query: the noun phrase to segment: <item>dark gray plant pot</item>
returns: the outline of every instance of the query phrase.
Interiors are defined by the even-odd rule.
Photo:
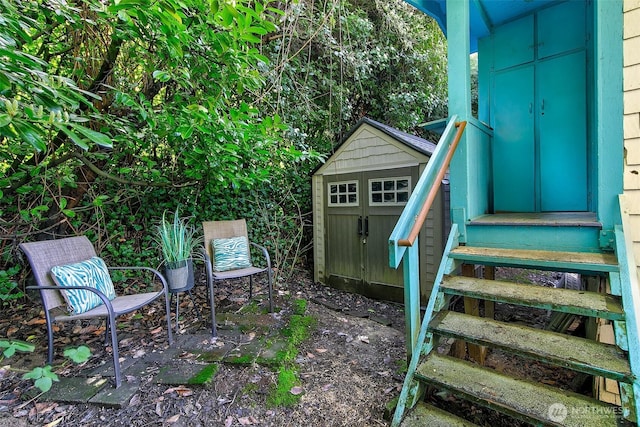
[[[192,259],[187,259],[189,260],[180,261],[176,263],[166,263],[165,268],[165,276],[170,292],[188,291],[194,286],[194,276],[193,263]]]

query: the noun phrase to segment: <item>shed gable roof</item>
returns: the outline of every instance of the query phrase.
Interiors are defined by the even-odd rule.
[[[364,123],[368,124],[392,137],[397,141],[417,151],[430,157],[433,153],[436,147],[436,144],[432,142],[414,135],[401,131],[392,127],[368,118],[364,117],[357,123],[347,135],[343,141],[343,143]]]
[[[343,139],[332,156],[322,165],[315,170],[313,174],[336,174],[414,166],[422,163],[426,163],[436,147],[434,143],[367,118],[363,118],[355,125]]]

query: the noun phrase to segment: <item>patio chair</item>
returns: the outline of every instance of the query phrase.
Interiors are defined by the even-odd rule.
[[[266,271],[268,280],[269,311],[273,313],[272,288],[272,275],[270,257],[266,248],[248,240],[247,224],[243,218],[239,220],[215,221],[203,222],[204,240],[204,254],[212,317],[212,337],[217,336],[214,297],[214,287],[215,281],[237,278],[249,277],[249,299],[252,299],[253,287],[253,275]],[[261,252],[265,261],[266,267],[256,267],[251,263],[250,246],[258,248]]]
[[[48,344],[48,363],[52,364],[54,351],[53,323],[58,322],[102,318],[106,318],[105,345],[111,335],[115,382],[116,389],[121,386],[121,370],[119,359],[116,319],[120,315],[132,312],[164,296],[169,345],[173,343],[171,328],[169,300],[165,278],[156,270],[146,267],[107,267],[101,259],[97,257],[93,245],[85,235],[60,239],[23,243],[19,245],[30,263],[37,285],[26,288],[39,290],[44,307],[47,328]],[[151,272],[162,282],[162,288],[155,291],[116,296],[108,270],[146,270]]]

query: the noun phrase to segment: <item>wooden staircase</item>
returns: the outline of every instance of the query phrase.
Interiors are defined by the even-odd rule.
[[[429,318],[424,321],[392,426],[468,426],[474,424],[424,402],[423,396],[427,387],[499,412],[514,419],[535,425],[587,426],[615,426],[635,422],[634,377],[629,362],[627,340],[618,261],[615,255],[608,253],[569,252],[460,246],[450,237],[451,247],[446,251],[427,311]],[[438,352],[443,339],[451,338],[531,360],[585,374],[613,379],[620,383],[622,407],[614,406],[591,397],[508,374]],[[605,344],[594,340],[449,310],[450,303],[456,296],[476,300],[481,300],[608,320],[615,324],[617,345]],[[478,266],[506,266],[529,269],[579,273],[588,276],[603,277],[609,280],[612,294],[529,285],[497,280],[490,280],[458,275],[463,264]]]

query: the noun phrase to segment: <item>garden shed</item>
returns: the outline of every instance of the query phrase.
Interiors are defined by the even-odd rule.
[[[400,214],[436,146],[431,142],[417,136],[406,133],[365,117],[353,127],[325,163],[316,170],[312,177],[314,233],[314,280],[342,290],[356,292],[373,298],[396,301],[403,301],[403,268],[396,269],[389,268],[388,240]],[[448,183],[444,182],[419,236],[421,299],[426,301],[438,268],[449,225]]]

